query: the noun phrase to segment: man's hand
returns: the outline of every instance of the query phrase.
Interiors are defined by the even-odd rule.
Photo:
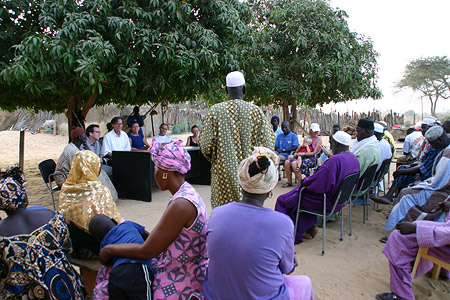
[[[112,261],[110,260],[111,256],[109,253],[109,246],[106,246],[102,248],[99,253],[99,259],[102,264],[106,266],[112,265]]]
[[[408,222],[401,222],[403,223],[399,223],[396,225],[396,229],[400,231],[401,234],[406,235],[416,233],[416,224]]]
[[[440,202],[438,205],[439,208],[445,212],[448,213],[450,209],[450,201],[443,201],[445,202]]]

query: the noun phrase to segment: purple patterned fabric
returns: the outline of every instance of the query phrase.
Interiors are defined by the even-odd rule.
[[[182,174],[186,174],[190,170],[191,166],[191,158],[189,154],[182,146],[182,142],[183,141],[179,140],[163,145],[154,139],[153,138],[152,145],[149,151],[150,151],[153,161],[158,168],[168,171],[174,171]]]
[[[152,260],[152,266],[155,271],[155,279],[153,285],[153,300],[186,300],[193,296],[203,300],[203,284],[206,278],[206,271],[208,264],[206,244],[207,220],[207,212],[203,201],[198,192],[186,181],[173,196],[169,202],[168,205],[175,199],[182,198],[189,200],[197,209],[197,217],[193,224],[188,228],[183,228],[175,241],[164,251],[158,256]]]
[[[98,272],[93,293],[93,300],[108,300],[109,298],[108,290],[108,286],[110,274],[113,268],[111,266],[107,267],[108,266],[102,266]]]

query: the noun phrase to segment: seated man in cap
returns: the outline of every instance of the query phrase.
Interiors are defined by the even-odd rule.
[[[380,162],[377,169],[378,170],[381,166],[384,160],[389,159],[392,157],[392,153],[391,148],[389,142],[382,138],[384,135],[384,130],[381,124],[375,123],[374,126],[374,134],[378,141],[378,146],[380,150]]]
[[[368,168],[373,165],[379,165],[381,161],[381,154],[380,150],[378,146],[378,141],[374,134],[374,122],[369,119],[360,119],[357,126],[357,139],[353,142],[351,151],[355,154],[359,161],[360,165],[360,178]],[[365,193],[365,191],[361,191],[361,193]]]
[[[326,193],[327,205],[327,210],[330,212],[334,204],[331,202],[342,180],[348,175],[359,172],[360,169],[358,160],[354,153],[348,151],[351,140],[350,135],[342,131],[339,131],[333,135],[332,151],[334,155],[327,159],[323,165],[312,175],[304,179],[301,184],[286,194],[279,196],[276,203],[275,210],[283,213],[289,216],[295,224],[297,212],[299,194],[300,188],[306,187],[302,194],[301,207],[306,209],[323,210],[323,193]],[[317,217],[309,214],[300,214],[297,233],[295,240],[296,244],[303,242],[303,234],[305,234],[305,238],[312,238],[317,234],[318,228],[315,226],[317,222]],[[336,211],[342,208],[343,204],[339,207],[336,207]]]
[[[55,171],[64,173],[67,176],[69,173],[74,155],[83,147],[85,149],[89,149],[86,143],[86,136],[82,127],[73,127],[70,134],[72,139],[72,142],[65,146],[63,152],[58,159]],[[59,175],[55,175],[55,181],[60,188],[66,179],[63,176]]]
[[[432,168],[436,158],[440,151],[433,148],[430,143],[428,139],[426,139],[423,144],[430,144],[427,151],[423,157],[420,165],[416,166],[404,165],[399,167],[393,174],[394,180],[388,192],[382,197],[371,197],[372,200],[378,203],[385,204],[389,204],[392,202],[394,194],[401,191],[403,188],[407,187],[412,184],[420,182],[427,179],[431,177],[432,173]],[[426,137],[426,133],[430,127],[427,125],[422,124],[422,130]]]
[[[280,126],[279,127],[280,121],[280,120],[278,116],[273,116],[271,119],[271,124],[276,137],[279,137],[277,136],[283,133],[283,132]]]
[[[238,179],[238,173],[239,163],[253,152],[254,146],[263,146],[273,150],[274,147],[275,135],[262,110],[257,106],[244,100],[246,88],[244,76],[241,72],[236,71],[229,73],[226,77],[226,87],[225,89],[229,96],[229,101],[213,105],[205,118],[199,136],[199,145],[202,153],[211,163],[211,202],[212,208],[234,201],[240,201],[242,197]]]
[[[405,188],[400,192],[397,203],[393,208],[386,224],[385,227],[389,232],[402,220],[412,222],[418,219],[423,220],[428,220],[443,221],[444,215],[437,208],[439,202],[445,201],[450,193],[450,137],[446,134],[441,126],[435,126],[428,130],[425,136],[435,150],[440,152],[433,166],[433,173],[431,178],[409,188]]]

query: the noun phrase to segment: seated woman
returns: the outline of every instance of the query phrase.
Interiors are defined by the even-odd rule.
[[[147,150],[150,146],[143,134],[141,128],[138,121],[132,123],[131,128],[131,132],[129,133],[128,134],[130,142],[131,148],[133,150]]]
[[[313,151],[304,155],[307,157],[302,157],[301,162],[294,166],[296,171],[301,174],[305,174],[306,176],[310,176],[310,168],[314,168],[316,165],[316,160],[315,155],[321,151],[322,141],[320,134],[320,128],[318,123],[312,123],[310,127],[310,136],[312,140]]]
[[[153,140],[150,151],[155,165],[155,179],[161,190],[169,190],[172,196],[161,219],[143,244],[116,244],[103,247],[100,252],[100,259],[102,263],[107,263],[111,256],[119,256],[137,259],[153,259],[153,268],[156,272],[153,287],[153,300],[163,299],[170,300],[180,299],[203,298],[203,283],[205,279],[208,261],[206,251],[207,212],[203,200],[191,185],[184,180],[184,176],[190,168],[190,156],[186,150],[182,148],[182,142],[178,140],[167,144],[162,147],[158,141]]]
[[[291,172],[295,170],[292,169],[292,163],[294,162],[298,163],[295,165],[297,165],[301,164],[302,158],[302,156],[313,151],[313,149],[311,145],[313,140],[309,137],[305,137],[301,146],[300,144],[299,146],[294,154],[288,156],[287,160],[285,162],[285,168],[287,180],[287,183],[283,184],[282,187],[287,187],[292,186],[292,176]],[[295,172],[295,176],[296,176],[298,182],[301,182],[300,172]]]
[[[14,165],[7,170],[0,170],[0,210],[6,211],[7,217],[0,222],[0,299],[85,299],[86,295],[79,275],[69,261],[67,256],[72,250],[67,227],[61,214],[45,208],[27,209],[28,201],[26,192],[24,175],[18,166]]]
[[[253,154],[241,162],[238,175],[240,184],[242,188],[243,199],[239,202],[234,202],[218,207],[213,210],[208,224],[207,243],[209,262],[207,278],[204,289],[206,299],[220,300],[225,299],[288,299],[309,300],[314,298],[311,282],[307,276],[287,276],[282,274],[292,273],[297,264],[294,254],[293,223],[287,216],[264,207],[264,203],[278,182],[278,174],[277,167],[279,159],[275,153],[264,147],[255,147]]]
[[[100,158],[92,151],[85,150],[77,152],[73,159],[71,169],[67,178],[61,189],[59,201],[59,210],[65,218],[68,225],[73,246],[73,256],[82,259],[96,259],[100,249],[100,244],[97,239],[89,234],[89,222],[96,214],[103,214],[113,218],[116,222],[120,223],[122,219],[115,203],[108,188],[103,185],[98,177],[100,170]]]
[[[188,137],[187,141],[186,142],[186,146],[190,146],[197,147],[199,146],[198,142],[199,134],[199,128],[197,125],[193,125],[191,128],[191,132],[193,135]]]

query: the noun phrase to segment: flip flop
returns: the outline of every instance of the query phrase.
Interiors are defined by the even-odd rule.
[[[302,234],[304,240],[305,239],[312,239],[313,238],[310,233],[306,232]]]
[[[294,186],[290,183],[286,183],[281,186],[283,188],[290,187]]]
[[[387,243],[388,237],[389,236],[387,236],[380,238],[380,240],[379,241],[383,243]]]

